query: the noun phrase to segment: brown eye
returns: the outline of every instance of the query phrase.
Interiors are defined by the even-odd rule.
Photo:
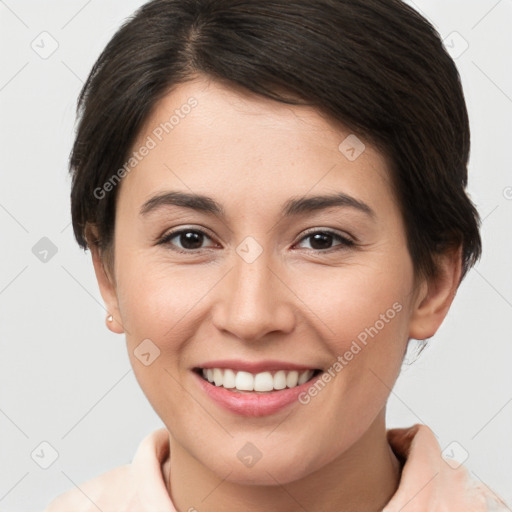
[[[310,240],[311,249],[319,251],[326,251],[339,246],[339,250],[348,247],[355,245],[353,241],[337,233],[330,231],[316,231],[308,234],[301,239],[301,242],[305,240]],[[340,242],[333,246],[334,245],[331,244],[336,241]]]
[[[200,230],[188,229],[183,229],[169,233],[162,238],[158,244],[171,246],[171,249],[181,252],[187,252],[196,251],[205,248],[203,245],[205,239],[210,239],[210,237]]]

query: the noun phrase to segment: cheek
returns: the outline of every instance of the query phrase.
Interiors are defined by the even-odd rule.
[[[384,259],[376,258],[366,264],[355,263],[342,268],[319,268],[296,279],[297,293],[311,311],[310,315],[324,350],[332,355],[326,366],[333,378],[327,385],[330,397],[334,403],[343,404],[344,411],[357,411],[356,415],[346,418],[337,428],[351,428],[357,431],[364,423],[363,416],[369,422],[385,404],[390,391],[398,375],[407,343],[410,311],[409,296],[412,284],[413,268],[406,251]],[[318,407],[315,413],[320,414],[329,408],[322,398],[311,397]],[[319,395],[328,396],[321,391]]]
[[[321,330],[323,340],[328,342],[333,352],[340,354],[349,349],[352,341],[356,340],[363,344],[371,339],[379,339],[383,343],[387,342],[396,335],[402,335],[406,332],[408,296],[412,282],[412,267],[407,258],[398,258],[399,263],[386,264],[377,259],[364,263],[355,263],[336,268],[319,266],[308,272],[298,273],[293,281],[294,291],[307,307],[302,309]]]
[[[214,276],[207,272],[202,272],[200,280],[196,270],[191,266],[173,266],[135,254],[124,258],[118,272],[118,299],[124,325],[127,331],[127,338],[133,342],[131,338],[144,336],[151,339],[160,340],[167,338],[177,339],[185,334],[183,330],[193,316],[194,309],[199,303],[206,289],[210,289],[215,281]]]
[[[316,389],[310,389],[302,399],[305,408],[310,408],[308,414],[322,424],[323,435],[317,437],[310,454],[315,460],[319,466],[330,462],[336,453],[341,453],[367,429],[385,405],[390,392],[399,373],[408,338],[408,317],[410,313],[408,299],[411,283],[412,267],[408,267],[406,258],[401,273],[390,264],[383,273],[380,266],[354,266],[346,271],[329,269],[326,280],[313,273],[303,280],[299,293],[307,305],[314,313],[316,330],[322,333],[318,341],[331,356],[326,369],[331,378]],[[332,421],[334,415],[338,420]]]
[[[125,330],[128,355],[138,383],[155,410],[162,418],[166,418],[170,410],[183,412],[179,404],[188,399],[180,383],[180,369],[186,366],[182,358],[188,340],[192,338],[197,327],[197,320],[195,316],[201,309],[196,307],[207,283],[197,281],[192,266],[186,270],[182,267],[173,269],[168,265],[150,262],[135,252],[119,261],[118,282],[118,296],[119,306]]]

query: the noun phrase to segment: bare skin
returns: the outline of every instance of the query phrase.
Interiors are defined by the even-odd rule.
[[[165,468],[170,496],[179,511],[226,512],[234,510],[290,512],[300,510],[349,512],[378,511],[387,503],[399,485],[400,466],[386,440],[385,411],[387,398],[399,372],[408,338],[424,339],[434,335],[450,307],[460,279],[460,252],[448,253],[439,258],[439,277],[429,280],[417,277],[407,247],[403,220],[392,188],[386,159],[367,141],[361,155],[351,162],[338,147],[350,133],[310,108],[290,106],[257,97],[199,76],[196,80],[177,86],[156,106],[133,147],[140,148],[151,137],[158,143],[119,184],[114,243],[114,265],[110,268],[96,249],[91,249],[100,290],[114,321],[107,324],[114,332],[125,333],[129,355],[139,384],[170,432],[171,457]],[[220,407],[203,392],[192,369],[214,359],[239,359],[252,362],[270,359],[306,365],[326,371],[372,326],[377,330],[326,386],[306,404],[294,403],[275,413],[255,418],[242,416]],[[147,200],[171,191],[207,195],[223,207],[225,218],[181,206],[165,205],[140,213]],[[353,206],[334,206],[284,217],[280,210],[288,199],[342,193],[368,206],[373,214]],[[154,130],[192,97],[198,102],[161,141],[154,137]],[[147,338],[161,351],[159,357],[149,366],[142,365],[133,352]],[[248,441],[263,455],[253,467],[244,466],[236,455]],[[249,263],[236,250],[250,236],[262,253]],[[180,234],[159,243],[169,232],[185,228],[196,235],[197,246],[190,246]],[[315,241],[312,236],[327,231],[335,234]]]

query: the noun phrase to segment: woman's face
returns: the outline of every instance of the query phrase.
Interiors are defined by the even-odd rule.
[[[171,433],[171,449],[182,449],[204,466],[235,482],[286,483],[306,475],[340,457],[349,456],[350,448],[383,417],[386,399],[396,379],[411,330],[417,298],[413,290],[413,266],[407,247],[403,221],[391,185],[386,160],[368,143],[335,126],[311,108],[290,106],[253,96],[199,78],[175,88],[156,107],[134,145],[137,162],[121,181],[116,212],[114,263],[115,287],[109,309],[123,327],[134,372],[148,399]],[[208,382],[198,374],[208,367],[219,385],[221,375],[227,388]],[[264,392],[234,390],[231,386],[250,387],[255,380],[258,389],[292,387]],[[307,370],[315,371],[312,380],[298,386],[294,370],[301,376]]]

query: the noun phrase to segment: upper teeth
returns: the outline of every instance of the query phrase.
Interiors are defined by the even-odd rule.
[[[208,381],[213,383],[217,386],[221,386],[225,388],[234,389],[241,391],[251,391],[262,392],[276,390],[281,390],[287,388],[293,388],[306,382],[314,375],[314,370],[307,370],[302,372],[281,370],[277,371],[274,375],[269,371],[254,374],[244,371],[235,371],[231,369],[209,368],[207,369],[202,369],[202,374]]]

